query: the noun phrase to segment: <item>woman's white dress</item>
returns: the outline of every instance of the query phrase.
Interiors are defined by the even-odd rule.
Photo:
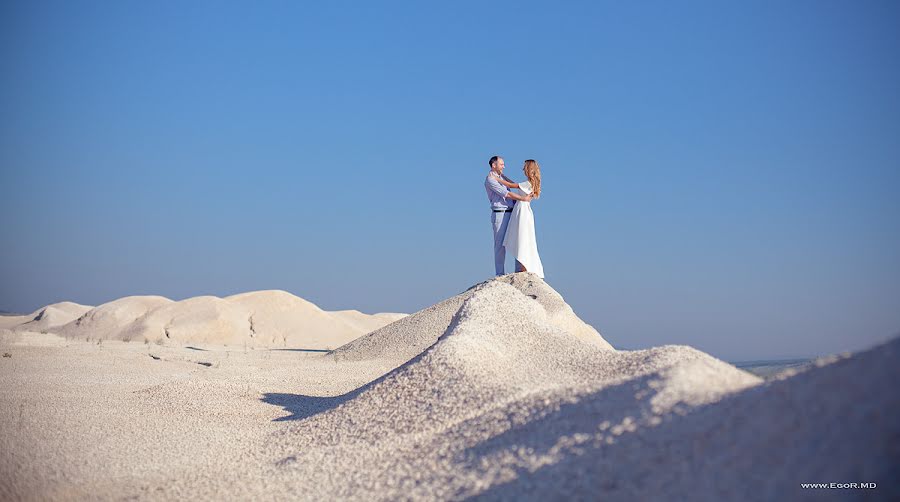
[[[525,267],[527,271],[537,274],[540,278],[545,278],[537,247],[534,223],[534,216],[529,202],[517,201],[513,208],[504,239],[504,246],[508,255],[512,256]],[[529,181],[524,181],[519,184],[519,189],[523,195],[528,195],[533,191]]]

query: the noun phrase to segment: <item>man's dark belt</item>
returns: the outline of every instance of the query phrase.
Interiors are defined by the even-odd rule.
[[[512,207],[507,209],[493,209],[493,212],[509,212],[513,211]]]

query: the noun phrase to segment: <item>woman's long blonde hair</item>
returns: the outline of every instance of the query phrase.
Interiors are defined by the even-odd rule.
[[[541,173],[539,164],[534,159],[529,159],[525,161],[524,170],[526,176],[532,188],[532,193],[535,197],[539,197],[541,192]]]

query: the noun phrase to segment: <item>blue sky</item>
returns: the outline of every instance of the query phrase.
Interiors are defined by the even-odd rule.
[[[900,332],[900,23],[900,4],[888,1],[453,3],[397,2],[38,2],[4,2],[0,8],[0,178],[4,242],[0,263],[0,310],[27,312],[62,299],[94,305],[132,294],[158,294],[173,298],[281,288],[330,309],[413,312],[468,288],[493,274],[489,208],[482,184],[490,155],[505,155],[508,173],[518,178],[523,160],[534,157],[542,164],[544,194],[534,206],[539,246],[548,282],[616,347],[629,349],[685,343],[727,360],[806,356],[863,349]]]

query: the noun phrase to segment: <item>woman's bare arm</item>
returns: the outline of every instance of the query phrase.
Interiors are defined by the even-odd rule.
[[[516,189],[520,188],[518,183],[513,182],[508,178],[502,176],[494,176],[497,181],[506,187],[512,189]]]
[[[506,196],[507,197],[518,201],[522,201],[526,202],[530,201],[534,198],[530,195],[523,196],[516,193],[509,191]]]

